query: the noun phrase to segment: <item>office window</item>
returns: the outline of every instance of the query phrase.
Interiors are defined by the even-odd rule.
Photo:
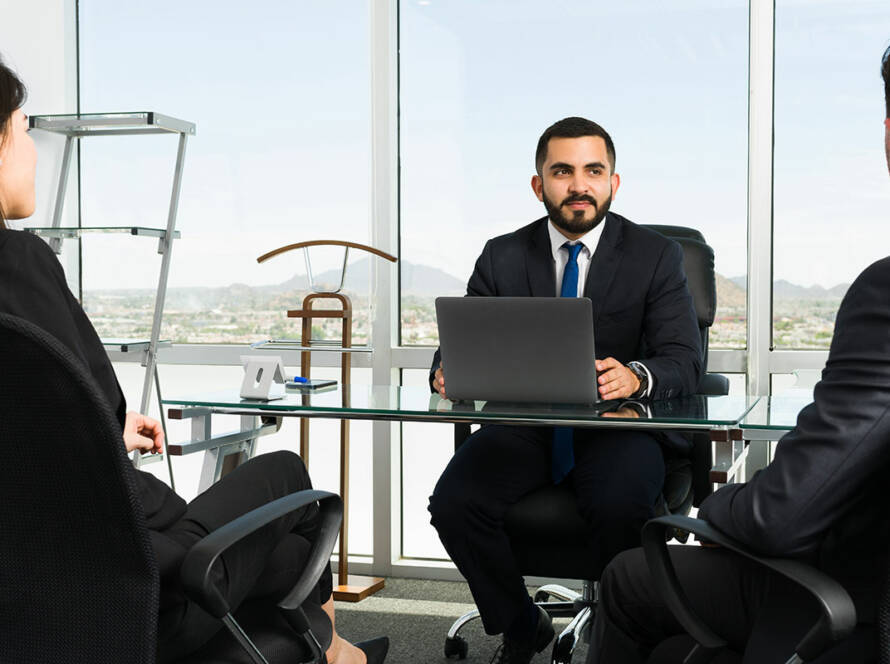
[[[879,68],[880,55],[887,46],[890,6],[885,2],[860,0],[807,3],[780,0],[776,3],[775,56],[775,125],[773,338],[776,348],[828,348],[832,336],[836,311],[849,284],[862,269],[887,253],[887,212],[890,202],[885,159],[881,141],[885,112]]]
[[[299,336],[299,320],[285,318],[286,309],[297,309],[308,288],[302,252],[287,253],[259,266],[255,258],[272,249],[302,240],[345,239],[367,244],[370,238],[369,5],[363,0],[340,3],[260,0],[254,3],[161,0],[148,4],[79,0],[80,106],[84,112],[150,110],[197,123],[197,134],[188,141],[177,226],[183,237],[174,244],[162,335],[177,342],[242,344],[263,339]],[[165,227],[176,152],[176,136],[88,137],[81,145],[81,211],[84,226],[123,225]],[[103,337],[147,336],[160,263],[155,240],[141,238],[91,235],[82,240],[84,306]],[[372,494],[371,461],[370,423],[352,423],[350,554],[371,554]],[[241,367],[160,367],[165,397],[240,384]],[[311,474],[317,487],[338,490],[338,423],[317,420],[311,424]],[[366,342],[369,334],[369,260],[353,254],[344,290],[354,297],[353,342]],[[178,489],[190,498],[196,492],[201,455],[173,459]],[[299,448],[299,424],[295,419],[258,444],[258,452]],[[316,282],[332,285],[343,253],[323,250],[311,254]],[[142,367],[128,364],[115,366],[131,405],[141,392]],[[313,336],[339,336],[339,321],[315,322]],[[188,438],[189,430],[171,422],[171,438]],[[355,369],[353,381],[370,383],[370,369]],[[340,378],[338,369],[315,369],[313,376]],[[166,479],[163,463],[146,467]],[[319,30],[317,26],[337,23],[337,31]]]
[[[255,3],[159,0],[151,3],[122,3],[111,0],[79,1],[80,101],[83,112],[150,110],[197,123],[197,135],[188,141],[177,227],[183,235],[174,245],[163,335],[178,342],[242,343],[266,338],[298,336],[299,323],[285,317],[285,310],[297,308],[308,288],[302,254],[295,251],[258,266],[255,259],[273,248],[303,240],[344,239],[368,244],[370,236],[370,122],[369,13],[367,0],[343,2],[264,0]],[[176,150],[176,137],[145,136],[128,138],[89,138],[82,143],[82,219],[86,226],[137,224],[163,228],[166,222]],[[160,262],[154,240],[91,235],[82,241],[84,304],[104,336],[139,336],[147,332]],[[355,342],[366,341],[369,316],[369,262],[358,255],[348,274],[346,290],[353,294],[356,317]],[[313,253],[313,272],[331,284],[341,254]],[[337,25],[337,30],[318,30],[323,25]]]
[[[554,2],[492,2],[403,0],[400,4],[401,343],[434,346],[437,342],[433,301],[437,295],[461,294],[486,239],[523,226],[545,213],[529,187],[536,143],[545,128],[562,117],[579,114],[599,122],[611,133],[617,148],[617,170],[624,178],[611,209],[643,224],[674,224],[699,228],[716,251],[719,314],[711,335],[711,348],[745,347],[746,199],[748,12],[747,2],[622,3]]]

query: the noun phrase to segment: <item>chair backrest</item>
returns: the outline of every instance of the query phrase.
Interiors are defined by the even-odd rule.
[[[644,225],[643,227],[657,232],[677,242],[683,250],[684,265],[688,286],[692,296],[700,331],[704,356],[707,360],[708,342],[708,332],[714,321],[716,313],[716,279],[713,250],[706,242],[700,231],[686,227],[667,225]]]
[[[716,278],[713,249],[708,245],[700,231],[687,227],[668,225],[647,225],[643,227],[657,232],[679,243],[683,251],[684,265],[688,286],[692,297],[701,336],[704,366],[707,367],[709,340],[709,331],[715,319],[717,302],[716,289]],[[699,434],[692,436],[691,464],[692,472],[688,481],[692,482],[693,505],[697,506],[713,491],[709,471],[711,464],[711,442],[707,436]],[[727,394],[730,385],[724,376],[705,374],[697,391],[707,394]],[[680,477],[681,484],[687,479]],[[666,478],[666,492],[668,482]]]
[[[154,664],[159,585],[158,572],[135,487],[135,474],[123,446],[121,430],[103,395],[80,361],[55,338],[22,318],[0,313],[0,660],[19,664],[67,662],[129,662]]]

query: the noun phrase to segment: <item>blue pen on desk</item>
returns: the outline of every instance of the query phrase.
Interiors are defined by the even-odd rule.
[[[293,382],[298,383],[304,383],[308,382],[309,379],[300,376],[296,376],[293,378]]]

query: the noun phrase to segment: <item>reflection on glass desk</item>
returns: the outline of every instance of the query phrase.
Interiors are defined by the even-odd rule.
[[[739,423],[743,439],[748,440],[777,440],[794,428],[800,411],[814,401],[811,395],[807,395],[803,395],[762,397]]]
[[[423,387],[351,385],[345,395],[341,385],[334,390],[319,392],[278,389],[274,396],[284,394],[282,398],[267,402],[241,399],[236,388],[181,397],[169,397],[162,400],[165,405],[208,409],[216,413],[262,416],[285,416],[383,420],[461,422],[665,429],[704,430],[737,428],[739,422],[756,403],[758,397],[732,396],[693,396],[653,402],[641,407],[625,408],[618,402],[593,406],[521,403],[469,402],[453,402],[442,398]]]

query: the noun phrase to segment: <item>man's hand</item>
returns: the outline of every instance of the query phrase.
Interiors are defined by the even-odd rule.
[[[433,389],[444,399],[448,399],[445,392],[444,381],[444,376],[441,361],[439,367],[435,372],[433,382]]]
[[[595,365],[598,373],[598,387],[601,397],[606,400],[621,399],[628,398],[638,390],[640,385],[639,380],[631,370],[614,358],[610,357],[603,360],[596,360]]]
[[[164,435],[160,423],[152,418],[133,411],[127,412],[123,432],[123,437],[127,453],[138,450],[143,454],[147,452],[155,452],[159,453],[163,451]]]

